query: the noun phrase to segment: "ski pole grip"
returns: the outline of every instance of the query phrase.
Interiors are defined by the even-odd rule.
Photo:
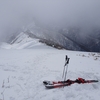
[[[68,65],[69,63],[69,59],[71,58],[68,58],[67,63]]]
[[[65,59],[67,62],[68,58],[68,57],[67,54]]]

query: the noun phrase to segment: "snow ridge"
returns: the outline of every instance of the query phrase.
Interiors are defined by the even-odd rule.
[[[39,42],[39,39],[35,38],[31,38],[28,34],[26,34],[24,32],[20,33],[14,40],[12,40],[11,44],[3,43],[1,43],[0,48],[7,49],[32,49],[35,48],[33,49],[44,47],[42,48],[46,48],[48,47],[44,44]],[[49,48],[50,48],[50,47],[49,46]]]

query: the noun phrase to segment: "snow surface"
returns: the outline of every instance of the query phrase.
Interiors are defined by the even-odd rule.
[[[9,46],[10,45],[4,46],[2,44],[0,51],[0,75],[1,73],[0,80],[0,100],[99,100],[100,96],[100,82],[96,83],[84,84],[74,84],[70,86],[62,88],[50,89],[51,90],[46,89],[42,82],[45,80],[58,81],[63,80],[62,77],[63,70],[65,62],[65,54],[66,56],[67,54],[70,59],[68,67],[67,79],[71,79],[75,80],[76,78],[81,77],[87,79],[96,79],[100,80],[100,53],[80,52],[71,51],[63,50],[58,50],[40,43],[39,44],[38,40],[33,40],[27,37],[22,35],[20,38],[25,37],[20,41],[22,42],[17,41],[20,39],[17,39],[16,43],[13,44]]]

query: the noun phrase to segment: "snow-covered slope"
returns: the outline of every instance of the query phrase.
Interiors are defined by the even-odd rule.
[[[0,49],[9,49],[13,47],[9,44],[4,42],[1,42],[0,45]]]
[[[74,84],[70,86],[62,88],[47,90],[44,86],[42,82],[45,80],[56,80],[54,81],[63,80],[62,75],[65,62],[65,54],[66,56],[67,54],[70,59],[68,67],[67,79],[71,79],[75,80],[76,78],[81,77],[87,79],[95,79],[100,81],[100,53],[79,52],[63,50],[58,50],[40,43],[39,44],[38,39],[32,40],[34,39],[29,38],[25,35],[20,34],[20,36],[16,38],[11,47],[7,45],[5,45],[5,49],[9,47],[10,50],[4,49],[0,49],[0,100],[99,100],[100,96],[100,82],[96,83],[84,84]],[[29,48],[31,49],[26,49]]]
[[[29,35],[28,35],[23,32],[21,33],[13,40],[12,40],[11,44],[6,43],[2,43],[0,44],[0,48],[7,49],[32,49],[35,48],[33,49],[38,48],[46,48],[48,47],[44,44],[39,42],[39,39],[29,37]],[[50,47],[49,46],[49,48],[50,48]]]

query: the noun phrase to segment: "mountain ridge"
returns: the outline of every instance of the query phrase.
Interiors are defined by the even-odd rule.
[[[44,27],[43,27],[36,25],[31,25],[31,26],[29,25],[28,27],[24,29],[24,31],[19,32],[18,35],[14,36],[13,36],[9,39],[9,43],[12,44],[15,42],[18,37],[20,33],[26,34],[26,35],[32,39],[34,38],[35,39],[39,39],[39,42],[41,42],[47,45],[55,48],[62,49],[77,51],[81,51],[94,52],[100,52],[100,30],[98,29],[94,29],[91,31],[86,35],[86,32],[85,35],[83,34],[81,29],[76,27],[67,28],[58,30],[60,28],[56,29],[57,28],[52,29]],[[95,36],[94,34],[95,32]]]

